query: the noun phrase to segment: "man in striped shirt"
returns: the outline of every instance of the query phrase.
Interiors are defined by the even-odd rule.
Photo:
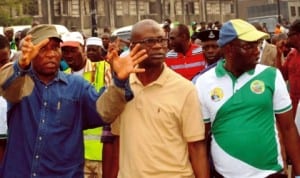
[[[170,42],[170,45],[172,50],[167,53],[166,60],[165,59],[166,64],[176,72],[180,74],[189,80],[191,80],[194,76],[205,68],[206,64],[202,50],[203,49],[199,46],[191,43],[189,30],[187,26],[183,24],[179,24],[179,25],[171,30],[169,38]]]

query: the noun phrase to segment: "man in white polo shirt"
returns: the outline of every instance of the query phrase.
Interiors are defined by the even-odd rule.
[[[217,177],[242,178],[282,177],[283,164],[276,126],[276,120],[282,132],[284,145],[288,155],[292,162],[296,175],[300,176],[300,140],[292,115],[292,107],[290,98],[287,90],[286,85],[280,72],[275,68],[263,65],[257,64],[259,52],[257,47],[260,39],[268,38],[268,34],[256,30],[254,26],[240,19],[234,19],[224,23],[221,29],[218,43],[224,52],[225,59],[218,62],[216,66],[198,78],[196,84],[200,100],[202,104],[203,117],[206,123],[210,125],[212,138],[210,149]]]

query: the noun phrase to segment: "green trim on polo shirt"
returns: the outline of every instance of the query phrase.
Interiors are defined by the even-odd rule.
[[[223,60],[219,60],[218,62],[215,70],[217,78],[218,77],[222,77],[227,74],[232,78],[234,77],[235,78],[230,72],[226,70],[224,66],[225,66],[225,59],[221,59]],[[252,69],[246,72],[250,75],[253,75],[255,71],[255,67],[254,69]]]
[[[209,123],[210,122],[210,118],[205,118],[203,119],[204,123]]]
[[[7,139],[7,134],[0,134],[0,139]]]
[[[292,105],[290,105],[285,108],[278,110],[273,111],[277,114],[283,113],[292,109]]]

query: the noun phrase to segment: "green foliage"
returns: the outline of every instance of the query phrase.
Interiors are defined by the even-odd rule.
[[[27,8],[28,9],[36,9],[29,7],[33,5],[33,0],[0,0],[0,26],[22,25],[27,25],[31,23],[32,19],[32,17],[26,16],[20,16],[16,17],[15,18],[16,14],[20,14],[21,8],[20,4],[23,4],[24,7],[24,4]]]

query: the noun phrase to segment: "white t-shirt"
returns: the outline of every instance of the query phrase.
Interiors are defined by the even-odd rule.
[[[7,135],[7,104],[6,100],[2,97],[0,95],[0,139],[3,138],[4,135]]]

